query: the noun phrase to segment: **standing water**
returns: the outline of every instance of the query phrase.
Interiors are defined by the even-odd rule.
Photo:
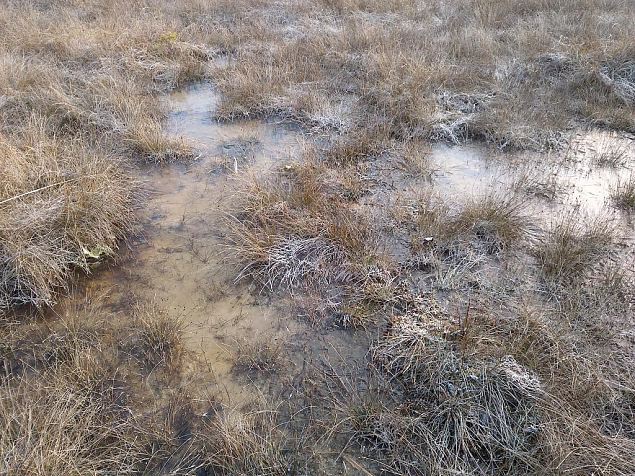
[[[146,187],[151,192],[146,204],[143,242],[134,246],[131,260],[97,274],[87,285],[88,291],[100,295],[107,294],[105,305],[123,312],[132,312],[134,302],[153,302],[161,309],[186,323],[186,337],[189,350],[202,357],[212,377],[211,385],[220,385],[233,402],[249,395],[249,389],[233,377],[231,351],[237,341],[264,337],[293,342],[305,363],[310,350],[324,355],[333,352],[339,356],[351,352],[362,360],[364,345],[355,346],[356,336],[333,332],[321,336],[314,330],[308,330],[293,317],[292,303],[278,296],[273,297],[261,293],[247,282],[233,283],[238,270],[226,260],[228,254],[223,234],[223,223],[234,201],[239,182],[253,175],[263,175],[288,161],[300,159],[302,134],[280,125],[258,120],[243,120],[224,124],[212,118],[219,98],[210,85],[202,84],[173,93],[167,99],[170,112],[166,126],[168,134],[186,141],[200,153],[192,163],[177,163],[146,171]],[[474,145],[452,147],[436,145],[432,153],[436,187],[446,197],[456,197],[512,188],[517,184],[538,182],[531,173],[537,160],[535,154],[498,157],[485,147]],[[587,166],[588,161],[561,164],[554,178],[559,181],[557,199],[539,205],[547,218],[577,202],[592,212],[605,207],[610,187],[622,175],[629,172],[628,167],[617,171]],[[525,160],[530,167],[522,167]]]
[[[146,203],[143,242],[134,246],[131,260],[99,273],[86,284],[90,293],[106,296],[104,305],[130,313],[135,302],[152,302],[162,310],[182,320],[186,326],[187,347],[203,359],[216,385],[221,385],[232,400],[240,399],[246,388],[231,377],[231,351],[236,341],[266,335],[274,339],[285,339],[298,325],[290,316],[290,303],[262,295],[248,283],[234,283],[237,269],[226,261],[227,248],[222,236],[223,223],[232,203],[238,183],[251,175],[260,174],[296,157],[300,150],[300,135],[282,126],[261,121],[238,121],[231,123],[219,123],[212,118],[218,98],[212,88],[204,84],[171,94],[168,98],[170,112],[167,124],[167,134],[182,139],[195,147],[200,156],[191,163],[171,164],[161,168],[150,168],[144,178],[150,196]]]

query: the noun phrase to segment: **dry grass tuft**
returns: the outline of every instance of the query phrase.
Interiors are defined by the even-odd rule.
[[[290,167],[285,173],[271,180],[253,181],[246,189],[241,212],[229,221],[232,245],[238,260],[244,264],[237,279],[249,277],[272,289],[280,285],[292,289],[304,283],[318,284],[334,281],[347,282],[358,279],[359,261],[370,260],[377,250],[368,221],[344,205],[338,193],[328,193],[329,185],[322,170],[312,163]]]
[[[170,389],[170,393],[153,406],[152,410],[137,420],[136,436],[138,439],[141,462],[138,466],[138,472],[149,474],[171,474],[178,475],[195,474],[206,470],[201,448],[201,443],[198,433],[201,427],[201,416],[197,400],[181,388],[179,389]]]
[[[625,210],[631,211],[635,210],[635,175],[631,175],[630,178],[624,181],[620,181],[611,192],[611,199],[616,206]]]
[[[392,474],[446,474],[451,473],[528,474],[586,470],[618,474],[632,472],[635,468],[629,455],[634,446],[629,433],[632,428],[629,405],[632,394],[580,353],[569,337],[549,327],[536,315],[523,311],[511,319],[491,320],[487,316],[468,315],[456,326],[434,301],[417,310],[391,318],[385,333],[371,348],[372,364],[369,373],[370,385],[361,389],[338,375],[341,393],[331,386],[330,401],[336,415],[336,429],[359,443],[362,452],[370,452],[369,457],[382,462],[384,470]]]
[[[169,315],[154,305],[139,305],[135,311],[133,329],[133,336],[131,342],[131,351],[142,363],[147,370],[154,370],[158,368],[164,368],[171,371],[178,370],[182,362],[185,350],[183,340],[184,324],[180,319]]]
[[[0,136],[0,152],[3,156],[0,174],[2,185],[0,192],[0,227],[2,262],[2,279],[0,283],[0,308],[5,310],[12,306],[26,304],[41,306],[54,304],[58,292],[64,289],[73,272],[79,268],[89,273],[91,262],[113,256],[121,240],[134,230],[136,219],[134,214],[138,198],[136,183],[126,163],[113,157],[104,157],[74,141],[65,144],[48,138],[41,130],[35,127],[17,145],[5,136]]]
[[[0,405],[0,448],[4,456],[0,464],[0,471],[7,474],[95,474],[101,472],[132,472],[138,462],[134,439],[127,436],[132,427],[129,414],[126,410],[125,395],[116,379],[90,355],[84,352],[74,356],[71,362],[58,366],[43,374],[37,374],[2,384]]]
[[[598,166],[603,167],[618,168],[626,165],[628,158],[628,145],[615,140],[615,138],[610,136],[604,136],[603,138],[597,146],[597,149],[592,156],[591,161]]]
[[[186,161],[193,158],[193,153],[192,148],[183,141],[179,139],[173,139],[166,137],[165,133],[161,131],[161,124],[157,123],[140,126],[126,133],[123,143],[128,144],[131,153],[137,158],[144,161],[158,165],[163,165],[179,161]]]
[[[371,350],[373,360],[385,374],[387,388],[371,394],[365,404],[359,405],[343,402],[348,409],[351,427],[355,438],[381,455],[387,470],[394,474],[438,474],[483,472],[501,474],[519,474],[538,467],[535,457],[539,447],[536,443],[540,425],[540,414],[537,405],[542,389],[539,380],[509,356],[497,361],[490,361],[463,354],[460,347],[443,338],[443,326],[432,310],[421,315],[407,314],[392,320],[387,333]],[[388,392],[387,398],[380,397],[383,392]]]
[[[504,196],[491,194],[483,197],[473,199],[467,203],[453,220],[450,226],[458,234],[466,233],[473,236],[484,244],[488,252],[492,253],[507,249],[526,235],[529,229],[530,221],[525,211],[527,202],[512,195]]]
[[[613,93],[627,105],[632,106],[635,102],[635,62],[632,51],[624,51],[622,54],[607,61],[600,67],[599,74],[602,81],[610,88]]]
[[[289,444],[278,421],[278,413],[274,410],[263,409],[250,411],[241,411],[229,408],[214,416],[206,426],[204,430],[203,449],[207,466],[212,471],[230,475],[256,474],[283,475],[289,474],[293,467],[293,461],[292,454],[288,452]]]
[[[537,168],[534,164],[528,164],[520,169],[517,176],[512,186],[515,192],[522,192],[528,195],[537,197],[552,201],[562,192],[562,186],[558,180],[558,168],[551,166],[544,169]]]
[[[259,337],[254,341],[245,339],[245,340],[236,341],[232,349],[234,369],[238,371],[255,372],[263,374],[272,374],[278,372],[284,365],[283,358],[284,346],[284,342],[279,342],[278,339],[270,336]]]
[[[553,223],[550,228],[534,249],[533,253],[538,262],[539,267],[547,280],[554,283],[569,284],[583,280],[598,263],[602,259],[609,255],[616,241],[616,225],[612,222],[598,218],[582,223],[575,214],[567,214],[558,221]]]
[[[406,173],[414,177],[431,180],[432,172],[432,166],[430,162],[430,145],[424,142],[409,142],[404,147],[398,165],[398,167]]]
[[[364,160],[375,158],[381,154],[387,146],[386,143],[385,133],[375,128],[363,128],[365,129],[349,131],[344,135],[339,137],[326,153],[326,159],[328,163],[341,166],[345,166],[357,163]]]

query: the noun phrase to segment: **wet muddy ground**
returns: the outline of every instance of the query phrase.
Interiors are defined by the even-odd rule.
[[[86,293],[103,296],[102,306],[113,313],[130,313],[136,302],[151,302],[185,322],[188,348],[205,367],[210,379],[195,384],[222,394],[231,402],[238,402],[254,392],[250,376],[233,372],[235,349],[245,342],[268,342],[281,351],[284,360],[277,379],[268,380],[277,391],[288,392],[295,379],[318,361],[334,359],[351,364],[364,362],[370,332],[353,333],[342,330],[312,328],[290,296],[265,292],[248,281],[234,282],[239,270],[231,260],[223,229],[243,180],[276,172],[281,165],[301,158],[305,139],[299,129],[283,124],[258,120],[219,122],[213,118],[218,98],[211,85],[201,84],[171,94],[166,100],[170,112],[166,125],[167,132],[192,144],[199,154],[193,162],[148,169],[143,177],[149,197],[145,205],[143,234],[132,246],[129,259],[105,269],[97,270],[82,290],[69,301],[80,299]],[[611,136],[594,132],[575,137],[569,150],[562,154],[544,157],[529,153],[505,154],[481,145],[452,146],[439,144],[432,147],[429,158],[430,176],[423,178],[396,178],[390,187],[375,187],[361,205],[369,208],[386,206],[386,195],[416,195],[421,188],[430,186],[449,203],[460,203],[468,197],[500,191],[513,191],[523,196],[532,215],[545,225],[568,209],[591,214],[615,214],[622,219],[626,236],[633,236],[629,216],[612,208],[609,197],[611,188],[633,172],[632,138]],[[623,152],[618,166],[600,166],[597,160],[606,146]],[[387,250],[399,259],[399,246]],[[377,163],[375,173],[381,174],[381,165]]]
[[[363,336],[354,337],[344,332],[315,332],[304,321],[303,314],[288,297],[271,295],[246,280],[236,282],[238,268],[228,258],[233,254],[222,234],[242,181],[268,173],[290,161],[300,159],[303,145],[302,135],[288,125],[251,120],[221,123],[212,119],[217,97],[209,85],[199,85],[170,95],[166,100],[170,111],[166,126],[168,134],[192,144],[199,155],[190,163],[172,164],[162,168],[148,168],[142,178],[148,197],[145,204],[143,230],[122,262],[96,267],[90,279],[55,310],[60,316],[87,296],[97,297],[97,305],[115,318],[118,314],[131,315],[137,303],[151,303],[184,323],[188,349],[209,378],[209,382],[193,382],[198,391],[206,390],[234,405],[253,395],[260,378],[247,372],[234,372],[236,350],[245,344],[267,345],[280,354],[279,378],[270,381],[274,392],[283,391],[320,354],[348,360],[352,357],[362,360],[367,349]],[[358,345],[349,345],[357,339]]]
[[[431,152],[436,187],[445,195],[459,200],[465,196],[483,194],[489,191],[508,190],[526,193],[528,202],[542,214],[552,218],[565,211],[574,209],[591,215],[608,211],[613,213],[610,201],[610,193],[620,180],[626,180],[633,172],[633,137],[619,136],[604,132],[594,131],[572,135],[568,150],[544,154],[529,152],[503,152],[480,145],[473,144],[461,146],[436,145]],[[609,154],[622,156],[618,164],[612,165],[597,163],[603,154]]]

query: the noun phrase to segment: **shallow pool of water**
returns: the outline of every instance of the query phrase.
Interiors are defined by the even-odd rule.
[[[577,134],[571,141],[571,146],[565,151],[543,154],[530,152],[518,153],[502,153],[480,144],[472,144],[457,146],[437,145],[432,148],[431,163],[434,170],[434,185],[442,195],[451,201],[463,201],[466,197],[484,195],[490,193],[515,193],[524,194],[528,205],[541,220],[550,220],[570,211],[590,216],[611,214],[629,221],[629,217],[612,207],[611,194],[618,182],[627,180],[635,170],[635,149],[631,138],[595,131]],[[622,151],[622,163],[617,166],[600,165],[596,161],[599,152],[607,148]]]
[[[165,311],[183,320],[186,325],[187,347],[204,362],[211,378],[203,385],[220,386],[231,402],[250,396],[252,390],[232,372],[232,351],[237,340],[263,338],[284,342],[295,365],[278,383],[287,382],[310,362],[319,358],[363,361],[368,346],[362,334],[311,329],[295,317],[297,309],[289,299],[265,293],[247,282],[233,282],[238,270],[228,257],[227,240],[223,237],[224,223],[235,202],[241,181],[266,174],[288,161],[301,159],[304,138],[300,132],[284,125],[260,120],[247,120],[224,123],[213,120],[218,97],[210,85],[201,84],[174,93],[165,98],[170,113],[166,122],[166,132],[193,145],[200,155],[192,162],[147,169],[144,179],[150,196],[145,205],[143,239],[132,247],[129,260],[96,273],[76,300],[87,291],[105,296],[103,305],[117,312],[131,313],[135,302],[153,302]],[[588,148],[598,139],[583,135],[566,158],[543,157],[532,154],[499,154],[481,145],[450,146],[437,145],[432,148],[431,162],[434,169],[432,184],[445,198],[459,202],[468,196],[513,189],[521,179],[537,182],[552,180],[556,184],[554,196],[546,199],[538,194],[529,199],[543,219],[550,219],[565,209],[583,208],[590,212],[609,211],[608,198],[613,183],[631,172],[632,155],[623,167],[610,169],[593,166]]]
[[[161,309],[183,320],[186,325],[186,340],[189,350],[198,355],[213,378],[209,385],[221,386],[232,401],[239,401],[248,388],[232,377],[232,350],[237,340],[267,337],[285,340],[301,329],[296,320],[290,318],[291,306],[285,299],[267,297],[248,283],[233,283],[238,269],[226,259],[230,254],[223,236],[223,224],[234,200],[240,182],[298,157],[301,149],[300,134],[280,125],[258,121],[238,121],[230,123],[220,123],[212,119],[217,96],[210,86],[204,84],[177,92],[166,98],[170,112],[166,125],[167,134],[181,138],[194,146],[200,155],[194,162],[175,164],[147,170],[144,179],[150,197],[145,204],[143,242],[134,245],[130,259],[107,270],[96,272],[82,292],[104,295],[103,305],[119,312],[130,313],[135,302],[153,302]]]

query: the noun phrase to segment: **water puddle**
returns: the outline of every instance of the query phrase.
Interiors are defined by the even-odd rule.
[[[214,119],[214,112],[219,102],[219,96],[210,85],[200,84],[172,93],[167,100],[167,105],[170,112],[166,126],[167,133],[173,136],[182,138],[195,147],[209,163],[225,158],[232,159],[229,170],[236,172],[233,159],[236,159],[238,172],[248,167],[241,167],[241,160],[247,161],[247,165],[263,170],[275,164],[296,156],[300,148],[301,134],[285,126],[258,120],[244,120],[228,122],[219,122]]]
[[[566,197],[565,202],[576,208],[585,208],[589,213],[598,214],[607,206],[611,206],[611,193],[618,182],[627,180],[635,169],[635,150],[633,146],[633,140],[629,138],[595,131],[581,134],[572,141],[571,147],[566,156],[567,166],[561,168],[558,173],[558,178],[565,189]]]
[[[492,162],[488,161],[488,151],[485,147],[474,144],[459,146],[452,146],[444,144],[436,144],[431,151],[431,163],[434,171],[433,176],[435,186],[446,194],[454,198],[470,195],[476,195],[496,186],[504,177],[502,171]]]
[[[108,296],[104,305],[120,312],[131,312],[133,302],[153,302],[161,309],[185,322],[188,348],[204,360],[213,379],[210,385],[220,385],[232,401],[240,400],[247,387],[232,376],[232,352],[238,341],[264,337],[285,340],[300,330],[300,325],[289,317],[291,310],[290,303],[263,295],[247,283],[233,283],[237,270],[226,262],[225,242],[222,235],[222,224],[237,189],[237,180],[249,175],[264,173],[273,167],[298,157],[301,149],[301,135],[283,126],[259,121],[217,122],[211,117],[218,98],[210,86],[202,84],[173,94],[166,99],[171,112],[167,122],[167,132],[194,145],[200,154],[194,163],[173,165],[148,170],[144,178],[150,193],[146,204],[147,216],[143,242],[134,246],[131,260],[96,274],[88,283],[85,291]]]
[[[104,305],[114,312],[130,313],[135,302],[152,302],[187,325],[187,347],[204,361],[211,376],[209,386],[221,386],[231,401],[239,401],[250,394],[249,387],[232,372],[232,353],[238,341],[258,339],[284,343],[295,354],[288,359],[304,367],[308,360],[332,356],[350,362],[357,358],[364,359],[364,335],[311,329],[294,318],[295,308],[291,302],[278,296],[261,293],[248,283],[234,283],[237,269],[226,262],[226,241],[223,236],[223,222],[233,202],[241,178],[250,175],[261,175],[286,162],[299,159],[302,152],[302,134],[286,126],[259,120],[247,120],[220,124],[212,116],[219,99],[210,85],[202,84],[174,93],[166,98],[170,112],[166,125],[167,132],[194,145],[200,154],[195,162],[148,169],[145,178],[150,195],[147,201],[144,240],[133,247],[130,261],[96,273],[83,291],[108,296]],[[460,200],[467,196],[507,188],[538,188],[548,195],[553,187],[553,196],[546,200],[535,192],[536,201],[551,217],[562,207],[583,206],[590,210],[605,208],[612,184],[630,172],[633,162],[631,148],[620,167],[600,167],[590,157],[588,142],[581,141],[577,150],[564,161],[550,160],[548,166],[541,157],[509,154],[501,157],[483,146],[471,145],[452,147],[440,145],[434,147],[431,159],[436,170],[432,183],[443,194]],[[298,373],[289,371],[278,383]]]
[[[611,192],[620,181],[626,181],[635,170],[635,151],[631,138],[593,131],[586,133],[581,133],[572,140],[570,148],[563,153],[546,154],[526,153],[500,153],[482,145],[472,144],[460,146],[437,145],[432,149],[431,160],[434,170],[434,184],[439,191],[451,200],[461,200],[468,196],[476,196],[494,192],[508,190],[525,194],[533,210],[544,218],[551,219],[566,211],[576,210],[590,216],[608,213],[617,213],[611,205]]]

